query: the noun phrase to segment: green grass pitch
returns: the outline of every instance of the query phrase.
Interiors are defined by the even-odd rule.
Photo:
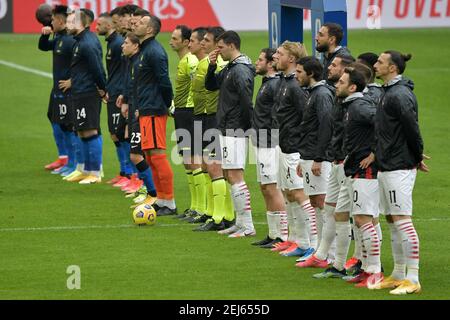
[[[393,297],[386,291],[373,291],[358,289],[339,280],[316,280],[311,277],[317,270],[300,270],[294,267],[296,261],[249,245],[254,239],[229,239],[214,233],[193,233],[193,226],[166,218],[159,218],[155,227],[134,227],[131,222],[130,201],[119,191],[106,184],[83,186],[67,183],[43,170],[43,165],[55,159],[56,151],[46,113],[51,80],[0,65],[0,96],[2,117],[0,128],[0,299],[392,299],[450,299],[450,255],[450,202],[449,197],[450,179],[449,110],[450,92],[448,76],[450,71],[450,44],[442,39],[450,38],[450,29],[425,29],[421,30],[394,30],[350,31],[349,46],[355,55],[368,51],[380,52],[391,48],[414,54],[405,74],[416,82],[421,128],[425,143],[425,152],[431,156],[429,174],[419,174],[414,194],[415,221],[421,244],[421,273],[422,294],[404,297]],[[21,35],[1,34],[0,39],[0,59],[51,73],[51,54],[37,51],[38,35]],[[263,201],[256,182],[254,164],[246,169],[246,179],[251,189],[253,212],[259,239],[267,233]],[[261,48],[267,46],[268,33],[243,33],[243,51],[255,60]],[[180,211],[188,206],[189,194],[182,166],[174,164],[176,200]],[[113,145],[106,134],[104,140],[104,154],[105,182],[119,171]],[[68,290],[66,286],[68,275],[66,271],[71,264],[81,267],[81,290]],[[384,233],[382,259],[385,270],[389,273],[392,268],[389,233],[383,221]],[[168,46],[169,34],[163,34],[159,38],[169,52],[172,81],[178,59]],[[102,115],[103,131],[107,132],[105,106]],[[306,36],[306,44],[311,48],[310,34]],[[170,121],[168,133],[174,129]]]

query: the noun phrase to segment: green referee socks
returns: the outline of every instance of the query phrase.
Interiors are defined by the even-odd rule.
[[[213,216],[214,208],[214,198],[213,193],[212,182],[211,178],[208,173],[209,172],[204,172],[206,186],[207,200],[206,212],[205,212],[209,217]]]
[[[197,208],[197,204],[196,191],[194,181],[193,174],[192,170],[186,170],[185,172],[187,177],[188,183],[191,199],[190,206],[190,210],[196,210]]]
[[[206,185],[205,176],[201,168],[199,168],[193,171],[193,178],[195,187],[195,191],[197,196],[197,211],[202,214],[205,213],[207,208],[206,205],[207,198],[206,197],[207,192]]]
[[[225,202],[227,189],[225,180],[222,176],[222,178],[215,179],[212,183],[212,189],[214,208],[213,214],[213,218],[215,223],[218,224],[222,221],[225,215]]]

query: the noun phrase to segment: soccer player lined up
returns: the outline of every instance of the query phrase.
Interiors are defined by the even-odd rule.
[[[129,159],[128,145],[125,141],[125,130],[126,120],[121,114],[120,110],[116,105],[116,101],[121,91],[123,81],[122,66],[123,62],[122,51],[123,38],[115,29],[111,16],[107,13],[104,13],[99,16],[97,23],[97,34],[104,36],[107,43],[107,53],[105,57],[108,77],[106,86],[107,92],[106,96],[108,120],[108,126],[112,141],[115,145],[120,167],[120,172],[119,177],[125,177],[129,179],[133,173]],[[119,181],[111,180],[115,183]]]
[[[192,30],[184,25],[178,25],[172,33],[169,45],[177,54],[180,60],[177,67],[176,84],[173,104],[171,108],[171,113],[173,113],[177,139],[177,143],[178,151],[183,160],[185,171],[187,177],[191,200],[190,206],[181,214],[176,216],[183,219],[188,211],[196,209],[196,195],[192,172],[193,168],[192,165],[194,161],[193,152],[194,131],[193,130],[193,109],[194,105],[191,87],[192,80],[198,63],[198,58],[188,50],[192,35]]]
[[[341,55],[351,55],[348,49],[345,47],[340,46],[344,36],[344,32],[342,27],[338,24],[334,23],[325,23],[319,30],[317,34],[315,39],[316,43],[316,48],[317,52],[324,54],[323,61],[323,79],[327,79],[328,72],[328,68],[333,61],[336,56]]]
[[[173,215],[177,212],[174,196],[174,187],[173,172],[166,154],[166,129],[168,114],[168,109],[171,105],[173,96],[172,87],[168,72],[168,59],[167,54],[156,38],[161,28],[161,20],[155,16],[144,16],[137,23],[134,32],[140,41],[141,47],[137,71],[135,75],[137,104],[136,116],[139,118],[142,150],[146,153],[148,162],[153,173],[153,179],[156,187],[158,200],[153,204],[159,216]]]
[[[311,239],[311,247],[316,250],[316,254],[321,261],[323,266],[327,267],[327,259],[330,249],[329,247],[324,247],[322,252],[317,252],[320,245],[322,236],[330,238],[332,243],[335,235],[334,216],[334,211],[332,207],[324,205],[332,159],[329,147],[332,135],[332,111],[334,103],[335,89],[329,85],[322,79],[323,71],[323,67],[320,61],[314,57],[306,57],[297,61],[297,78],[301,86],[306,88],[309,94],[308,100],[303,113],[303,118],[300,128],[300,140],[299,149],[301,160],[299,166],[298,174],[303,177],[305,192],[310,198],[311,206],[316,210],[317,241],[313,236]],[[307,261],[298,263],[297,266],[302,267],[307,266],[313,258],[311,258]],[[309,222],[314,224],[314,220]]]
[[[252,138],[252,142],[255,148],[257,178],[266,206],[266,214],[269,232],[265,239],[252,243],[263,248],[271,248],[276,244],[287,240],[288,232],[286,208],[282,192],[277,186],[278,160],[278,136],[276,130],[276,117],[274,105],[274,100],[279,83],[280,78],[276,71],[274,64],[273,56],[277,50],[268,48],[262,50],[256,62],[256,73],[263,77],[262,84],[257,95],[253,112],[252,121],[252,128],[255,134]]]
[[[362,273],[352,278],[347,282],[356,283],[356,287],[367,287],[368,283],[376,284],[382,281],[381,264],[380,258],[381,252],[380,240],[373,221],[379,216],[379,193],[377,177],[377,169],[372,152],[375,148],[375,120],[376,106],[370,98],[363,95],[363,91],[366,87],[367,81],[364,69],[371,70],[364,65],[358,63],[346,68],[337,85],[337,97],[343,99],[342,105],[346,110],[344,121],[344,150],[346,157],[344,167],[346,178],[344,183],[347,187],[347,193],[351,201],[350,212],[358,233],[354,241],[359,241],[362,249]]]
[[[220,227],[221,219],[217,219],[223,213],[219,210],[225,210],[221,195],[216,200],[216,205],[214,208],[214,201],[212,197],[212,182],[211,177],[208,173],[208,169],[219,178],[223,176],[222,170],[219,163],[210,160],[216,152],[213,142],[217,143],[219,142],[214,140],[214,135],[205,136],[206,130],[216,129],[215,113],[216,115],[218,100],[218,92],[213,92],[205,89],[205,79],[209,64],[208,54],[216,48],[217,40],[218,36],[225,31],[220,27],[203,28],[195,28],[192,34],[189,45],[190,52],[196,56],[199,61],[193,77],[191,89],[194,106],[193,113],[193,130],[192,137],[193,141],[192,145],[193,149],[192,177],[193,189],[196,195],[196,204],[193,210],[186,213],[186,217],[182,219],[191,223],[201,223],[205,224],[208,220],[209,228]],[[216,210],[216,219],[218,220],[218,225],[211,224],[209,220],[214,216],[214,210]],[[219,71],[226,65],[221,58],[220,62]],[[200,226],[198,231],[211,231],[209,230],[204,230]],[[234,216],[231,208],[231,217],[232,221]],[[228,220],[230,215],[225,212]]]
[[[203,223],[193,231],[222,231],[231,228],[234,224],[234,209],[232,203],[230,190],[225,180],[220,157],[220,143],[217,128],[217,119],[216,114],[218,109],[219,97],[219,92],[206,89],[206,76],[208,71],[210,60],[208,55],[217,49],[219,38],[224,32],[223,27],[209,27],[200,43],[201,48],[205,56],[199,63],[193,82],[194,108],[194,134],[198,137],[203,138],[194,141],[203,141],[201,146],[194,144],[196,150],[195,167],[193,173],[194,181],[199,191],[205,190],[206,198],[202,196],[203,204],[199,201],[199,211],[201,212],[202,208],[206,209],[203,214],[190,220],[193,223]],[[222,70],[227,64],[220,55],[217,60],[216,74]]]
[[[136,115],[137,107],[137,89],[136,76],[139,65],[139,48],[140,42],[138,37],[133,33],[129,32],[125,38],[122,48],[123,53],[126,58],[126,75],[124,78],[124,86],[122,89],[123,94],[118,99],[117,105],[121,107],[121,112],[123,116],[127,118],[127,132],[129,137],[130,149],[128,150],[130,158],[138,173],[138,177],[143,181],[145,187],[143,192],[135,195],[133,208],[141,204],[148,204],[152,205],[156,200],[157,195],[153,179],[153,173],[146,160],[141,147],[141,136],[139,120]]]
[[[311,254],[314,250],[311,246],[310,236],[317,238],[316,226],[308,222],[315,221],[315,211],[304,192],[303,179],[297,175],[297,169],[300,159],[298,148],[300,144],[300,127],[307,101],[307,92],[299,84],[296,78],[296,61],[307,56],[306,48],[300,43],[286,41],[279,47],[274,55],[275,68],[281,72],[280,84],[275,97],[276,118],[279,129],[279,165],[278,186],[282,191],[287,202],[286,207],[288,222],[289,233],[287,241],[276,244],[272,250],[277,251],[286,256],[302,256]]]
[[[71,36],[67,34],[66,24],[67,14],[67,6],[55,6],[52,13],[52,26],[46,26],[42,28],[41,35],[38,46],[41,51],[53,51],[53,80],[54,82],[50,97],[47,116],[51,123],[54,137],[58,151],[59,159],[45,166],[45,169],[52,170],[56,173],[66,173],[69,169],[73,168],[74,164],[68,161],[74,161],[73,149],[70,132],[63,130],[64,126],[70,124],[70,112],[67,94],[59,89],[59,81],[68,79],[72,52],[72,47],[75,42]],[[54,37],[50,41],[50,35],[54,32]]]
[[[101,56],[97,45],[98,39],[95,35],[95,42],[87,29],[88,23],[88,16],[82,11],[76,11],[68,16],[67,24],[69,31],[74,37],[76,41],[73,49],[72,62],[70,72],[70,81],[73,107],[75,114],[75,128],[82,140],[82,145],[85,161],[84,171],[74,176],[69,180],[74,182],[78,181],[82,184],[101,183],[102,145],[101,137],[99,136],[100,124],[101,99],[106,96],[106,81]]]
[[[395,51],[387,51],[381,54],[375,66],[376,76],[383,81],[385,93],[378,107],[376,117],[376,137],[377,141],[376,152],[376,160],[380,170],[378,177],[380,188],[380,199],[382,211],[386,216],[391,235],[392,250],[394,262],[393,274],[374,288],[392,288],[391,294],[401,294],[418,293],[422,290],[419,281],[419,239],[412,221],[412,194],[418,169],[428,173],[428,168],[423,160],[429,158],[423,154],[423,143],[418,122],[418,105],[416,97],[413,92],[414,86],[413,82],[402,77],[406,67],[406,62],[411,59],[411,55],[405,55]]]
[[[239,237],[252,236],[256,234],[253,223],[250,199],[250,191],[244,179],[244,172],[247,152],[248,140],[244,132],[251,128],[251,114],[253,105],[252,101],[254,86],[255,69],[249,58],[240,52],[241,40],[238,34],[233,31],[227,31],[218,37],[217,49],[211,52],[209,56],[210,61],[205,83],[208,90],[220,90],[217,111],[217,128],[220,133],[220,139],[222,166],[225,178],[231,186],[231,192],[235,210],[237,215],[235,225],[229,228],[233,228],[235,232],[228,237]],[[216,73],[219,53],[228,64],[222,71]]]
[[[191,192],[191,203],[190,210],[184,212],[179,218],[187,222],[193,223],[201,219],[203,220],[207,213],[207,173],[203,173],[202,167],[203,157],[203,149],[207,147],[199,136],[203,137],[203,126],[196,135],[195,129],[196,123],[202,126],[203,115],[205,114],[206,106],[209,103],[217,105],[217,93],[208,92],[205,88],[205,78],[209,62],[207,53],[202,45],[205,36],[207,32],[206,28],[200,27],[193,30],[190,39],[188,47],[189,51],[197,58],[198,63],[192,79],[191,88],[192,98],[194,106],[193,111],[193,119],[191,139],[192,161],[190,165],[190,170],[186,171]]]
[[[322,238],[317,252],[321,253],[328,252],[332,248],[333,240],[336,241],[335,258],[333,265],[321,273],[314,275],[317,278],[341,278],[347,275],[344,267],[351,240],[351,226],[349,218],[349,210],[350,199],[343,183],[345,178],[344,165],[345,153],[343,150],[343,121],[346,110],[341,104],[341,99],[337,98],[334,102],[332,113],[333,123],[333,132],[330,144],[330,158],[333,160],[330,174],[328,179],[327,188],[325,199],[325,211],[329,214],[334,214],[335,221],[335,240],[331,237],[333,223],[327,220],[326,233]],[[334,86],[344,73],[345,68],[354,63],[354,58],[346,55],[338,55],[333,60],[328,69],[327,81]],[[323,263],[313,263],[313,261],[308,261],[309,267],[324,267]]]
[[[371,98],[377,106],[380,102],[383,95],[384,95],[384,91],[381,85],[375,82],[375,71],[374,66],[378,59],[378,55],[374,53],[368,52],[362,54],[358,56],[357,61],[359,63],[361,63],[369,67],[371,71],[371,77],[372,78],[368,79],[367,86],[363,92],[363,94]]]

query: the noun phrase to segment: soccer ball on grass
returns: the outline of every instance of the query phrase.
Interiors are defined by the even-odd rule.
[[[156,222],[156,212],[154,208],[151,205],[147,204],[142,204],[134,209],[133,214],[132,213],[133,217],[134,224],[141,226],[148,225],[154,225]]]

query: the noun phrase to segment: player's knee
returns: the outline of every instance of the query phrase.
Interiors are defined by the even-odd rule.
[[[132,163],[136,165],[137,164],[143,161],[144,159],[142,155],[135,154],[131,153],[130,155],[130,159],[132,162]]]
[[[349,221],[349,213],[347,212],[345,213],[335,213],[335,221],[338,222],[345,222]]]
[[[244,179],[243,170],[228,170],[228,174],[227,178],[230,184],[233,185],[240,182],[244,181]]]

